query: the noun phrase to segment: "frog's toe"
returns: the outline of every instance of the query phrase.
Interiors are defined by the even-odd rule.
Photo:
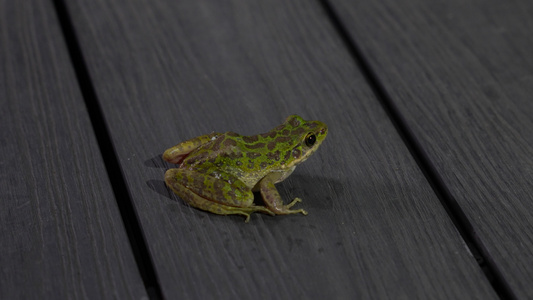
[[[308,215],[308,212],[302,209],[292,210],[288,209],[290,208],[284,207],[286,208],[279,213],[282,214],[295,214],[300,213],[304,215]]]
[[[251,206],[249,207],[228,207],[226,212],[216,212],[219,214],[238,214],[242,215],[246,217],[245,222],[247,224],[250,220],[251,213],[258,212],[269,214],[273,216],[276,214],[267,208],[263,206]]]
[[[292,202],[285,206],[287,209],[290,208],[299,202],[302,202],[302,199],[298,198],[295,198]],[[304,213],[305,216],[308,213]]]
[[[304,215],[308,215],[308,212],[303,209],[291,210],[287,207],[284,208],[286,208],[283,213],[284,214],[295,214],[300,213]]]
[[[259,212],[271,215],[271,216],[275,216],[276,215],[275,212],[271,211],[271,210],[264,206],[251,206],[250,208],[255,212]]]
[[[299,209],[293,210],[289,209],[292,207],[296,204],[303,201],[299,198],[295,198],[292,202],[287,205],[283,207],[283,211],[282,214],[295,214],[300,213],[304,215],[308,215],[308,212],[303,209]]]
[[[250,219],[250,214],[242,214],[246,216],[245,223],[249,223]]]

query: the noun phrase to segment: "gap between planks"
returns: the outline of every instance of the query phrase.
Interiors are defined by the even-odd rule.
[[[121,215],[138,267],[146,289],[151,299],[163,299],[161,288],[149,250],[123,176],[113,144],[100,106],[67,9],[63,0],[53,0],[54,5],[76,75],[98,143]],[[427,156],[382,85],[368,64],[358,46],[348,33],[327,0],[319,0],[325,13],[337,32],[374,93],[421,170],[430,184],[438,198],[488,280],[501,299],[517,299],[500,272],[473,228],[470,222],[443,182],[438,172]]]
[[[137,265],[147,293],[151,299],[163,299],[163,295],[151,256],[136,212],[123,175],[120,166],[117,155],[112,144],[112,140],[104,119],[90,75],[85,61],[67,8],[63,0],[52,0],[67,47],[68,51],[87,110],[94,131],[97,139],[98,146],[102,155],[106,169],[121,216]]]

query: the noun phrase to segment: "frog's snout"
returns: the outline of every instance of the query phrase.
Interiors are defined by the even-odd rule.
[[[328,128],[327,125],[321,122],[319,123],[320,129],[317,133],[317,135],[323,138],[325,138],[328,132]]]

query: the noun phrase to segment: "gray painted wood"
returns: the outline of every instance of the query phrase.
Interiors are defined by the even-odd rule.
[[[0,249],[0,299],[138,299],[146,295],[120,217],[96,142],[53,9],[49,1],[0,1],[0,188]]]
[[[289,299],[298,298],[371,299],[380,298],[469,298],[490,299],[496,296],[435,196],[384,113],[319,5],[308,1],[156,1],[102,1],[69,1],[69,6],[106,120],[151,251],[164,294],[170,299],[243,298]],[[310,119],[320,119],[329,125],[330,133],[323,146],[288,179],[278,186],[284,199],[300,196],[309,216],[277,216],[253,215],[248,225],[242,217],[213,215],[189,207],[163,185],[163,173],[171,166],[162,162],[160,156],[165,149],[180,141],[213,131],[232,130],[246,135],[264,132],[277,125],[293,112]]]
[[[533,297],[533,200],[533,117],[533,54],[533,21],[531,17],[533,1],[441,1],[405,1],[399,6],[396,1],[360,2],[333,0],[334,6],[375,72],[455,199],[465,212],[482,242],[517,296],[524,299]]]

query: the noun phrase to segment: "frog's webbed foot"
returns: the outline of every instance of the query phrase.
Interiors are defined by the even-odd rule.
[[[221,208],[223,209],[218,211],[215,213],[222,214],[238,214],[246,216],[245,223],[249,223],[251,214],[255,212],[259,212],[267,214],[274,216],[276,214],[267,208],[263,206],[258,206],[252,205],[254,206],[246,207],[234,207],[228,206]]]
[[[303,209],[297,209],[293,210],[289,208],[293,207],[296,203],[303,201],[299,198],[295,198],[292,202],[287,205],[284,205],[280,207],[276,207],[276,209],[275,213],[280,214],[295,214],[300,213],[304,215],[308,215],[308,212]]]

